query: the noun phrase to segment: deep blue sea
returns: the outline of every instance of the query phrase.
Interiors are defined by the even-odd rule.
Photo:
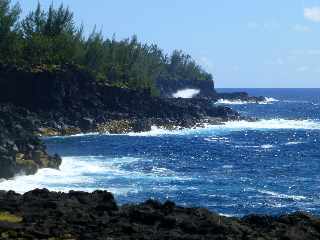
[[[43,169],[33,176],[20,176],[12,180],[0,183],[0,189],[24,192],[36,188],[46,188],[59,191],[77,190],[92,191],[96,189],[103,189],[111,191],[120,203],[141,202],[151,198],[163,201],[168,199],[185,206],[200,206],[225,215],[240,216],[252,213],[282,214],[301,210],[320,214],[320,89],[242,89],[253,95],[267,96],[270,100],[264,104],[257,104],[237,102],[233,103],[221,100],[218,104],[225,104],[239,111],[242,115],[258,117],[259,122],[229,122],[222,126],[208,126],[202,129],[192,129],[177,131],[167,131],[153,127],[151,132],[124,135],[96,134],[65,137],[45,138],[50,153],[59,153],[64,159],[60,170]],[[239,89],[223,89],[223,91],[234,91]]]

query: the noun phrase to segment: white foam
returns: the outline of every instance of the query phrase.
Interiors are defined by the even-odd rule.
[[[269,144],[264,144],[266,145],[261,145],[261,148],[264,149],[269,149],[273,148],[273,145]]]
[[[225,169],[232,169],[233,167],[233,165],[223,165],[222,168]]]
[[[50,190],[67,192],[71,189],[91,192],[97,189],[95,185],[96,180],[95,176],[104,173],[109,173],[113,175],[121,174],[118,166],[117,168],[117,159],[113,162],[111,158],[110,161],[98,156],[87,156],[83,157],[64,157],[59,170],[49,169],[40,169],[35,175],[23,176],[18,176],[13,179],[1,182],[0,183],[0,190],[12,190],[21,193],[37,188],[47,188]],[[127,162],[138,161],[135,158],[125,158],[122,160]],[[99,187],[99,189],[106,190],[112,190],[109,188]],[[114,192],[115,194],[123,192],[123,188],[118,191]],[[91,185],[95,187],[87,187]]]
[[[234,100],[220,99],[216,102],[219,104],[232,105],[237,105],[254,104],[271,104],[275,102],[279,102],[280,101],[276,99],[271,97],[265,97],[265,100],[263,101],[258,102],[254,101],[248,101]]]
[[[151,129],[151,131],[135,133],[122,134],[124,135],[133,136],[154,136],[165,135],[172,134],[170,135],[178,134],[183,131],[181,130],[166,130],[166,129],[155,126],[152,126]]]
[[[263,194],[270,195],[271,197],[283,199],[289,199],[299,201],[306,200],[306,197],[305,196],[295,195],[289,195],[275,192],[266,190],[259,190],[257,191]]]
[[[49,137],[45,136],[41,137],[44,139],[51,138],[74,138],[79,137],[92,136],[96,136],[101,135],[100,133],[96,132],[91,132],[89,133],[82,133],[70,135],[64,136],[51,136]]]
[[[231,217],[235,217],[238,215],[233,214],[229,214],[219,213],[220,216],[231,218]]]
[[[283,129],[310,130],[320,130],[320,122],[312,120],[298,120],[276,119],[272,119],[268,120],[264,119],[265,120],[253,121],[230,121],[225,123],[221,125],[205,125],[205,127],[199,127],[191,129],[172,130],[168,130],[154,126],[153,126],[149,132],[133,133],[126,134],[124,135],[131,136],[151,137],[154,136],[179,135],[210,135],[214,134],[215,138],[206,138],[203,140],[212,142],[217,141],[223,141],[228,142],[228,139],[220,138],[216,138],[216,134],[217,135],[232,131],[258,130],[264,131],[271,130]]]
[[[311,103],[309,101],[303,100],[285,100],[282,102],[289,103]]]
[[[256,102],[250,102],[238,100],[230,100],[224,99],[220,99],[216,102],[219,104],[233,105],[237,105],[252,104]]]
[[[209,138],[204,138],[205,141],[212,142],[220,142],[229,143],[230,141],[228,138],[224,137],[207,137]]]
[[[58,191],[67,192],[71,190],[78,190],[91,192],[97,189],[110,191],[116,195],[125,195],[129,193],[138,191],[138,187],[131,183],[134,178],[133,182],[158,179],[156,181],[181,180],[185,181],[191,178],[176,176],[175,172],[165,168],[155,167],[150,171],[136,170],[125,170],[123,166],[139,161],[150,161],[142,159],[130,157],[114,158],[109,158],[101,156],[82,156],[80,157],[63,157],[63,160],[59,170],[49,169],[40,169],[35,175],[23,176],[17,176],[13,179],[0,182],[0,190],[13,190],[19,193],[24,193],[36,188],[46,188],[53,191]],[[123,184],[119,187],[118,185],[113,185],[113,181],[120,178],[129,184]]]
[[[265,102],[279,102],[279,100],[272,97],[265,97]]]
[[[262,120],[250,122],[246,121],[236,121],[228,122],[223,126],[226,128],[232,129],[255,130],[281,129],[294,129],[315,130],[319,130],[320,128],[320,122],[312,120],[298,120],[276,119],[271,119],[269,120]]]
[[[161,167],[157,167],[153,166],[152,171],[154,173],[158,175],[159,176],[169,176],[167,175],[171,176],[169,175],[174,176],[175,174],[175,172],[166,168]]]
[[[293,142],[289,142],[284,145],[288,145],[286,146],[294,145],[298,145],[303,143],[304,142],[294,141]]]
[[[174,98],[192,98],[199,94],[200,92],[200,90],[198,89],[183,89],[178,91],[174,94],[173,95]]]

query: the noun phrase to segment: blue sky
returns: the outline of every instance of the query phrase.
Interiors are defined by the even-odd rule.
[[[320,0],[261,0],[257,1],[249,0],[160,0],[115,0],[41,0],[40,3],[45,7],[52,3],[58,5],[62,2],[71,8],[75,15],[77,22],[85,24],[85,29],[88,33],[96,24],[98,29],[102,29],[105,36],[110,37],[115,34],[117,39],[125,38],[136,34],[141,41],[157,44],[168,53],[175,49],[181,49],[192,55],[205,69],[213,74],[217,87],[320,87]],[[33,10],[39,1],[34,0],[19,0],[24,13]]]

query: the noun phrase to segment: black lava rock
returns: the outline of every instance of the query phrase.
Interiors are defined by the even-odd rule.
[[[10,178],[19,173],[33,174],[40,168],[49,167],[54,168],[58,168],[61,163],[61,159],[58,155],[50,156],[46,153],[46,149],[38,137],[34,134],[37,130],[36,124],[38,121],[36,116],[23,108],[15,107],[9,104],[2,104],[0,107],[0,178]]]
[[[88,240],[117,239],[201,239],[236,239],[254,240],[259,239],[285,239],[289,240],[308,239],[320,239],[320,219],[305,213],[295,213],[290,215],[274,216],[264,216],[254,215],[245,217],[241,219],[224,217],[201,208],[184,208],[177,206],[172,202],[161,203],[156,201],[150,200],[138,205],[131,204],[118,207],[111,193],[103,191],[96,191],[92,193],[79,192],[59,193],[36,189],[23,195],[12,192],[0,192],[0,239],[84,239]],[[5,220],[4,216],[11,216]]]

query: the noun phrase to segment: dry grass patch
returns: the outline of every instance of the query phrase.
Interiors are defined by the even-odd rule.
[[[7,212],[0,212],[0,223],[1,221],[3,222],[18,223],[22,222],[22,217],[11,214]]]

